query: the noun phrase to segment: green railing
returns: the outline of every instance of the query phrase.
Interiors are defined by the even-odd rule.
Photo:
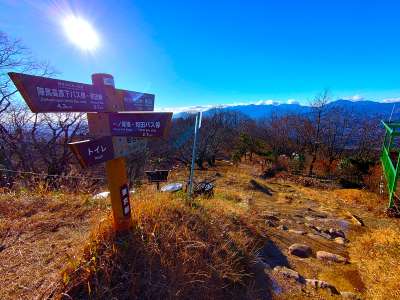
[[[391,209],[394,205],[394,198],[396,192],[400,161],[399,149],[394,147],[394,139],[396,136],[400,136],[400,123],[388,122],[381,121],[386,131],[382,149],[381,157],[380,157],[386,182],[389,195],[389,206]],[[391,156],[395,155],[396,157]]]

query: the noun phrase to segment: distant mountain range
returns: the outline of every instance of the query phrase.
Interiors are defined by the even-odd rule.
[[[352,114],[355,119],[372,118],[377,118],[387,120],[389,119],[393,109],[392,121],[400,121],[400,102],[396,103],[387,103],[371,101],[352,101],[339,99],[328,104],[327,109],[336,107]],[[253,119],[258,119],[268,118],[273,115],[278,116],[282,116],[290,114],[305,114],[310,113],[312,108],[309,106],[303,106],[296,103],[291,104],[264,104],[258,105],[254,104],[231,106],[227,106],[220,108],[211,108],[203,112],[205,116],[213,114],[217,110],[239,112]],[[174,114],[174,118],[186,118],[190,113],[188,112],[182,112]]]

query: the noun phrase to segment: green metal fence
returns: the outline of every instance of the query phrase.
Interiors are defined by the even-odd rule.
[[[381,157],[380,158],[382,165],[385,178],[389,195],[389,206],[391,209],[394,205],[394,202],[397,185],[397,181],[399,176],[400,156],[399,154],[400,150],[394,142],[396,137],[400,135],[400,123],[392,122],[387,122],[381,121],[386,131],[382,149]]]

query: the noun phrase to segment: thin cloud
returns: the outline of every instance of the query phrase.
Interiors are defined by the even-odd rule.
[[[357,94],[352,96],[346,97],[344,97],[343,100],[347,100],[355,102],[360,101],[362,101],[366,99],[362,96]]]
[[[387,98],[382,100],[381,102],[386,103],[393,103],[400,102],[400,97],[397,97],[393,98]]]
[[[287,104],[295,104],[299,105],[300,103],[300,102],[294,99],[288,99],[287,102]]]

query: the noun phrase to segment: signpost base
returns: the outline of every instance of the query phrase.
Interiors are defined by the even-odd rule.
[[[106,169],[107,177],[111,199],[114,223],[114,228],[118,231],[124,231],[130,229],[132,226],[131,212],[129,198],[129,189],[126,166],[125,158],[120,157],[106,162]]]

